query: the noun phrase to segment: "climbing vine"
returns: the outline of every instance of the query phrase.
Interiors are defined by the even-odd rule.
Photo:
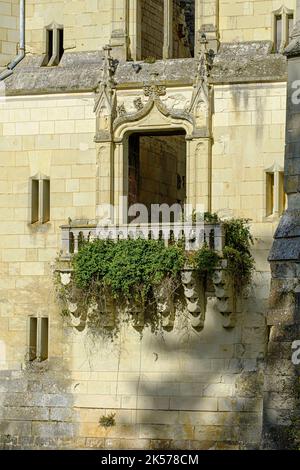
[[[235,290],[238,292],[245,287],[250,284],[255,267],[255,262],[250,250],[254,242],[250,229],[249,220],[245,219],[233,219],[224,222],[225,236],[225,246],[223,252],[224,259],[227,259],[227,273],[231,276]]]

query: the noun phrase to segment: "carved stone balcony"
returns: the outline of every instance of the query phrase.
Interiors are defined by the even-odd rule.
[[[162,240],[168,245],[181,240],[186,251],[194,251],[199,249],[205,244],[216,251],[222,253],[224,245],[224,234],[222,224],[192,223],[181,223],[183,222],[164,224],[131,224],[111,225],[103,226],[94,224],[87,221],[78,221],[61,227],[62,231],[62,256],[68,258],[73,254],[78,252],[81,244],[85,241],[91,241],[98,238],[116,241],[122,239],[135,239],[140,238],[158,240]]]

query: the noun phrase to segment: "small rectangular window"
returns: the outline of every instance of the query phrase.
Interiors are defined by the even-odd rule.
[[[48,359],[48,318],[44,317],[45,318],[40,318],[39,324],[40,328],[39,335],[39,342],[38,359],[41,361]]]
[[[31,179],[31,224],[39,222],[44,224],[50,221],[50,180],[47,178],[41,178],[35,177]]]
[[[30,317],[29,322],[29,360],[32,361],[36,360],[41,361],[48,359],[48,341],[49,333],[48,318],[46,317],[39,318],[35,317]]]
[[[46,30],[46,53],[42,65],[45,66],[54,66],[58,65],[63,55],[64,51],[64,30],[61,26],[55,25],[50,25]]]
[[[50,180],[46,179],[42,180],[42,223],[45,223],[49,222],[50,218]]]
[[[271,216],[274,212],[274,188],[275,182],[274,173],[266,173],[266,216]]]
[[[33,224],[39,221],[39,180],[37,179],[32,179],[31,182],[31,223]]]
[[[64,30],[62,29],[58,29],[58,48],[57,46],[58,52],[58,63],[59,63],[63,55],[64,51]]]
[[[52,57],[54,52],[54,48],[53,31],[52,29],[47,29],[46,32],[46,55],[44,63],[44,65],[48,65]]]
[[[31,317],[29,320],[29,360],[32,361],[36,359],[37,357],[37,318]]]
[[[284,172],[279,172],[279,179],[278,183],[279,187],[278,189],[279,195],[278,193],[279,199],[279,213],[280,215],[286,210],[287,206],[287,196],[284,190]]]
[[[276,52],[279,52],[281,48],[282,42],[282,17],[281,15],[277,15],[276,17],[275,15],[275,44]]]

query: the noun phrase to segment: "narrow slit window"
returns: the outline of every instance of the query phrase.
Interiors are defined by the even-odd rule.
[[[55,24],[51,24],[46,29],[46,53],[42,65],[45,66],[55,66],[59,64],[62,57],[64,53],[64,30],[62,26]]]
[[[29,360],[32,361],[36,359],[37,357],[37,318],[33,317],[29,319]]]
[[[40,317],[29,317],[29,360],[33,361],[37,360],[41,362],[48,359],[49,333],[49,329],[48,318],[46,317],[38,318]]]
[[[64,53],[64,31],[61,27],[59,30],[58,28],[58,48],[57,46],[58,52],[58,63],[60,62],[62,57]]]
[[[41,177],[35,177],[31,179],[31,218],[30,220],[31,224],[40,223],[44,224],[50,221],[50,179]]]
[[[45,178],[42,182],[42,223],[46,223],[50,221],[50,180],[46,179]]]
[[[273,214],[274,212],[274,188],[275,182],[274,173],[266,173],[266,215],[269,216]]]
[[[53,55],[54,51],[53,31],[52,29],[51,29],[47,29],[46,32],[46,55],[44,65],[48,65]]]
[[[282,19],[282,15],[276,15],[275,18],[275,46],[276,52],[279,52],[281,48],[282,42],[282,24],[283,26]]]
[[[32,179],[31,182],[31,223],[33,224],[39,221],[39,180],[37,179]]]
[[[278,190],[279,202],[279,215],[283,215],[281,214],[286,210],[287,204],[287,196],[284,190],[284,172],[279,172]]]
[[[41,362],[48,359],[48,336],[49,332],[48,323],[48,318],[44,317],[39,319],[40,326],[39,337],[39,345],[38,358]]]

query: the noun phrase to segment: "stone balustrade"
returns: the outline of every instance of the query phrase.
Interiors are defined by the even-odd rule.
[[[78,252],[80,245],[83,241],[91,241],[98,238],[116,241],[122,239],[135,239],[140,238],[158,240],[163,240],[167,246],[173,242],[182,241],[186,251],[194,251],[199,249],[206,244],[211,248],[221,253],[224,246],[224,233],[222,224],[209,224],[201,222],[194,223],[188,222],[183,222],[164,224],[155,224],[151,223],[147,224],[132,224],[108,225],[104,226],[86,222],[79,222],[61,226],[62,234],[62,255],[66,257]]]

